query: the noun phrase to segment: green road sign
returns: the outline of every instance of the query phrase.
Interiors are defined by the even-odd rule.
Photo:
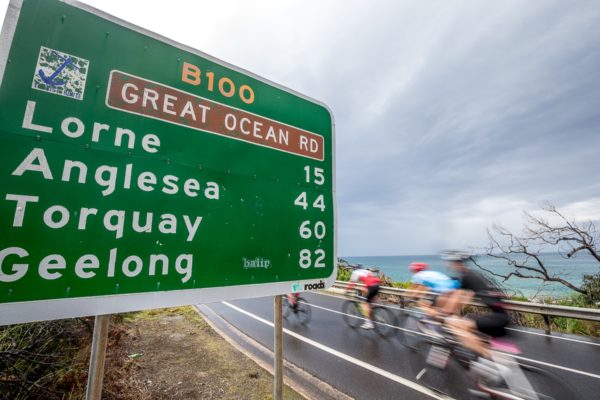
[[[333,115],[323,104],[190,48],[124,22],[79,2],[47,0],[11,1],[2,31],[0,62],[0,324],[107,313],[284,293],[331,285],[335,277],[334,162]]]

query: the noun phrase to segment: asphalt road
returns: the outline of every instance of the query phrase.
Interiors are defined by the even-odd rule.
[[[380,337],[376,332],[349,328],[343,320],[340,312],[343,299],[316,293],[304,293],[304,297],[312,304],[312,319],[306,327],[293,318],[284,322],[284,358],[355,399],[426,399],[437,398],[436,394],[416,382],[414,367],[414,353],[402,346],[395,336],[388,339]],[[523,352],[520,357],[559,376],[573,387],[582,399],[600,399],[600,341],[572,335],[545,335],[542,331],[514,328],[509,338],[518,345]],[[222,318],[269,349],[273,349],[273,298],[269,297],[210,304],[206,305]],[[452,385],[461,386],[459,373],[453,379]]]

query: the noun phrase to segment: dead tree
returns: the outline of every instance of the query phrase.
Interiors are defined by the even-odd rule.
[[[500,225],[494,225],[492,230],[488,230],[489,244],[485,251],[488,256],[505,261],[513,269],[506,274],[491,270],[475,262],[478,267],[494,276],[506,281],[512,276],[528,279],[537,279],[545,282],[556,282],[587,296],[591,295],[589,287],[584,285],[578,286],[549,270],[541,255],[545,251],[556,251],[567,260],[579,253],[587,253],[600,264],[600,249],[598,245],[599,238],[594,221],[578,222],[567,218],[551,205],[546,205],[543,209],[548,218],[535,214],[525,212],[526,222],[522,235],[516,235]]]

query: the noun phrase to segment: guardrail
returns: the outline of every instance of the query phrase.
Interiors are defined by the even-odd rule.
[[[591,321],[600,322],[600,309],[595,309],[574,307],[536,303],[507,300],[505,302],[507,310],[523,313],[528,313],[537,314],[542,316],[546,325],[546,332],[550,334],[550,317],[561,317]],[[405,304],[405,298],[412,297],[416,294],[433,294],[430,292],[424,292],[412,290],[389,287],[380,287],[380,294],[400,297],[400,306],[403,308]],[[335,281],[333,287],[339,289],[346,289],[348,282],[342,281]],[[470,304],[474,306],[483,307],[483,304],[475,302]],[[359,284],[355,286],[363,286]]]

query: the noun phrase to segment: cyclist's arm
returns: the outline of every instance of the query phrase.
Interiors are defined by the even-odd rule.
[[[420,293],[423,292],[429,292],[430,290],[425,286],[418,283],[417,283],[412,282],[408,288],[409,293],[408,298],[410,300],[416,301],[423,297],[424,297],[424,293]]]
[[[474,294],[475,293],[469,290],[457,289],[452,292],[448,298],[442,309],[443,312],[447,314],[456,314],[461,310],[463,306],[467,304],[473,299]]]

